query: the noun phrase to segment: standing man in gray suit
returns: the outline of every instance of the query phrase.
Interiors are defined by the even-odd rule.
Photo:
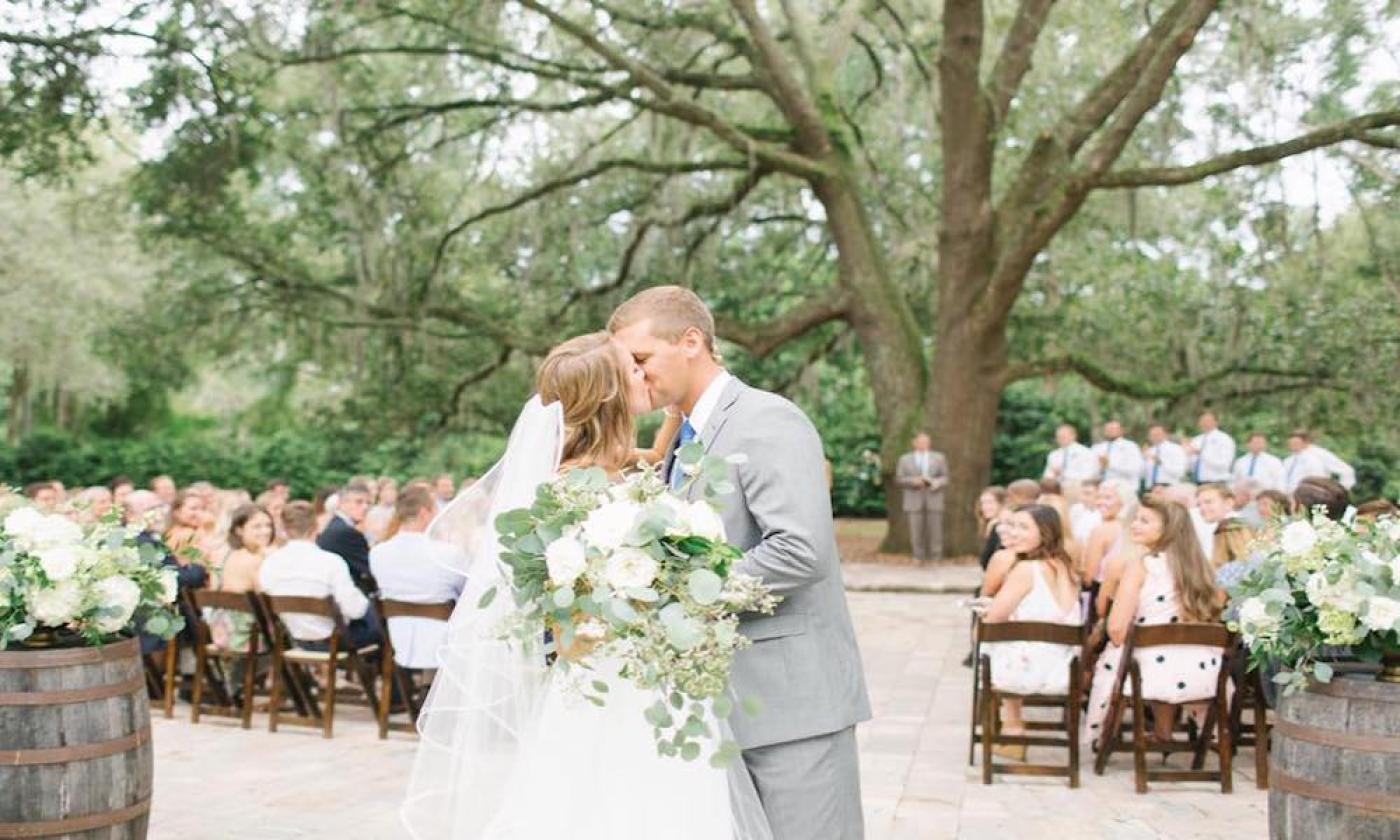
[[[858,840],[864,836],[855,725],[871,717],[861,662],[845,598],[819,435],[805,414],[788,399],[746,385],[722,368],[714,352],[714,318],[695,293],[675,285],[646,289],[617,308],[608,328],[642,369],[656,406],[678,406],[686,420],[665,465],[674,486],[683,484],[674,456],[679,446],[697,439],[710,455],[746,455],[735,467],[736,490],[723,511],[727,539],[745,552],[737,571],[761,577],[783,599],[772,616],[751,616],[738,629],[754,643],[736,657],[731,682],[738,698],[757,697],[763,706],[757,715],[736,714],[730,721],[776,840]]]
[[[918,563],[941,560],[943,551],[944,492],[948,483],[948,471],[945,454],[931,450],[931,436],[921,431],[912,440],[913,451],[901,456],[896,467],[896,481],[903,490],[903,508],[908,520],[914,557]]]

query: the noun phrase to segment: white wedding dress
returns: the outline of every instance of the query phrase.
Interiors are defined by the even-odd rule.
[[[558,404],[542,405],[537,396],[526,406],[513,430],[505,456],[492,470],[439,515],[430,533],[464,547],[468,556],[467,585],[452,617],[434,685],[419,721],[421,740],[408,792],[399,814],[415,840],[650,840],[772,840],[750,777],[739,760],[726,771],[713,768],[704,757],[692,762],[659,756],[643,711],[658,699],[617,675],[618,662],[598,655],[591,669],[570,668],[567,673],[546,666],[542,649],[526,650],[500,640],[499,623],[514,607],[501,565],[493,523],[500,512],[530,505],[539,486],[557,474],[562,443],[562,415]],[[569,686],[575,679],[607,681],[606,705],[598,708]],[[495,585],[501,589],[486,607],[479,606],[483,594]]]

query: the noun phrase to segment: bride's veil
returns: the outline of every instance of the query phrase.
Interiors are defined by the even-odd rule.
[[[421,739],[407,795],[399,814],[410,835],[421,840],[480,836],[489,825],[512,777],[520,743],[533,722],[546,670],[542,647],[527,649],[501,639],[500,624],[514,607],[493,523],[501,512],[531,505],[539,486],[551,480],[559,468],[563,438],[563,416],[559,402],[544,405],[537,395],[525,405],[511,433],[505,454],[485,476],[455,498],[433,521],[428,535],[460,547],[466,581],[439,654],[439,668],[417,725]],[[496,597],[484,607],[479,606],[484,594],[496,586]]]

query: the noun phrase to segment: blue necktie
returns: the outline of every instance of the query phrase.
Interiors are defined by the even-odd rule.
[[[1155,456],[1149,484],[1154,488],[1157,484],[1161,466],[1160,453],[1160,445],[1153,450]]]
[[[1197,454],[1194,479],[1196,484],[1200,484],[1201,482],[1203,463],[1203,456],[1204,452],[1207,447],[1209,439],[1209,434],[1202,437],[1200,449]]]
[[[1256,465],[1257,461],[1258,453],[1251,455],[1250,465],[1248,472],[1248,477],[1253,477],[1255,473]]]
[[[687,418],[683,423],[680,432],[679,442],[676,455],[673,459],[671,467],[670,484],[673,489],[679,489],[686,478],[685,473],[679,462],[679,449],[692,442],[696,439],[697,435],[696,431]]]

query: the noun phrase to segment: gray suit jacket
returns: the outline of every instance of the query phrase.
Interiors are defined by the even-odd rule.
[[[944,494],[948,481],[948,470],[945,456],[940,452],[930,451],[927,475],[935,481],[931,488],[925,486],[918,480],[921,474],[918,464],[916,453],[910,452],[901,456],[897,463],[895,475],[896,481],[903,490],[903,510],[907,512],[923,510],[942,510],[944,505]]]
[[[748,461],[733,468],[737,492],[726,501],[722,514],[728,540],[746,552],[738,571],[763,578],[783,599],[773,616],[755,616],[741,622],[740,631],[754,643],[736,657],[731,681],[738,699],[757,697],[763,709],[756,717],[737,710],[731,719],[737,741],[744,750],[837,732],[872,717],[862,667],[846,600],[836,545],[821,442],[816,430],[801,409],[783,397],[746,386],[736,378],[729,382],[699,437],[708,453],[722,457],[742,452]],[[669,475],[674,448],[665,465]]]

